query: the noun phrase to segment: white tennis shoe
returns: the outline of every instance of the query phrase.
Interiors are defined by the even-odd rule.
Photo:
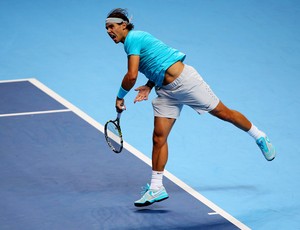
[[[142,207],[150,205],[154,203],[155,202],[159,202],[164,200],[168,198],[169,197],[163,185],[158,190],[150,189],[150,187],[148,183],[147,185],[144,189],[143,196],[138,200],[134,202],[134,205],[138,207]]]

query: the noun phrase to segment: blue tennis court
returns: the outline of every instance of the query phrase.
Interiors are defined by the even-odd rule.
[[[28,81],[5,82],[0,84],[0,97],[4,102],[1,107],[0,132],[1,159],[0,163],[1,177],[1,229],[149,229],[238,229],[245,226],[214,205],[208,206],[190,194],[171,180],[165,182],[172,196],[171,200],[146,208],[135,208],[132,203],[138,196],[136,189],[144,183],[150,166],[127,150],[119,155],[112,153],[104,140],[102,130],[92,125],[95,121],[85,115],[90,122],[81,117],[83,113],[77,109],[69,108],[49,95],[50,90],[33,79]],[[134,166],[129,175],[127,172],[130,165]],[[36,86],[43,87],[44,91]]]
[[[249,1],[231,0],[155,0],[150,2],[143,0],[112,1],[46,0],[41,1],[1,0],[0,5],[0,184],[1,201],[0,229],[67,229],[127,229],[154,228],[180,229],[233,228],[266,230],[273,229],[300,229],[300,174],[299,121],[300,95],[298,87],[300,80],[300,2],[295,0],[278,1],[270,0],[253,0]],[[107,35],[104,24],[107,13],[115,7],[127,8],[132,15],[135,29],[147,31],[187,55],[185,62],[195,67],[214,91],[226,105],[243,113],[258,127],[267,133],[279,153],[275,161],[267,162],[251,138],[236,128],[207,114],[199,116],[188,107],[184,108],[169,138],[169,156],[165,182],[170,198],[140,211],[133,206],[133,202],[140,197],[140,187],[149,181],[151,172],[150,163],[152,143],[153,115],[151,101],[156,95],[152,92],[148,101],[134,104],[135,91],[131,91],[126,97],[127,110],[122,115],[122,130],[125,142],[125,152],[119,155],[111,153],[105,144],[103,134],[103,124],[116,116],[114,105],[116,94],[127,67],[126,56],[122,45],[115,45]],[[136,87],[146,83],[146,78],[140,73]],[[150,220],[155,217],[157,222]]]

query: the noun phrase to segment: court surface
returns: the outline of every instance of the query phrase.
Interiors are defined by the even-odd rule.
[[[218,215],[206,215],[210,212],[205,206],[220,213],[216,206],[253,230],[300,229],[300,150],[299,146],[300,76],[300,0],[275,1],[271,0],[253,0],[249,1],[231,0],[129,0],[123,1],[37,0],[0,0],[0,74],[1,88],[0,111],[7,116],[0,116],[1,193],[8,199],[0,201],[6,214],[0,216],[0,223],[33,227],[43,219],[45,226],[59,227],[65,225],[73,226],[71,220],[87,223],[97,227],[104,218],[108,223],[115,219],[113,214],[120,216],[125,211],[141,222],[153,215],[160,215],[170,224],[174,224],[171,213],[178,214],[176,218],[188,218],[188,221],[182,221],[183,228],[206,223],[231,225]],[[150,180],[151,170],[149,166],[152,144],[153,115],[151,101],[156,95],[152,92],[148,101],[134,104],[135,90],[126,95],[127,110],[122,114],[122,126],[127,152],[119,156],[104,153],[102,126],[107,120],[115,117],[115,97],[127,67],[127,59],[122,44],[116,45],[107,35],[104,24],[107,13],[115,7],[127,8],[132,16],[135,29],[147,31],[171,46],[187,54],[185,63],[194,66],[225,105],[246,115],[257,127],[266,132],[277,149],[278,155],[274,161],[267,162],[251,137],[232,126],[207,114],[199,116],[191,109],[185,106],[169,137],[169,155],[166,184],[171,198],[142,212],[135,212],[132,202],[139,198],[139,188]],[[35,79],[61,96],[52,101],[48,95],[27,84],[29,95],[25,95],[11,82],[18,79]],[[106,190],[119,194],[121,187],[126,187],[127,201],[114,196],[118,205],[109,205]],[[114,167],[102,172],[102,156],[106,156]],[[177,206],[177,196],[186,196],[195,201]],[[136,87],[145,84],[147,79],[140,73]],[[191,209],[191,214],[180,217],[181,210]],[[102,177],[107,177],[111,180],[106,185]],[[193,218],[199,214],[201,218],[194,222]],[[9,209],[10,205],[20,210]],[[106,201],[104,209],[101,200]],[[45,214],[39,210],[49,210]],[[64,98],[71,103],[66,104]]]
[[[247,227],[204,198],[199,194],[193,196],[188,192],[197,193],[179,181],[179,185],[170,180],[166,179],[165,184],[170,194],[170,199],[144,208],[137,208],[133,207],[133,201],[140,198],[136,189],[145,182],[150,166],[132,153],[126,149],[120,154],[115,154],[108,148],[103,136],[103,127],[50,90],[34,79],[26,81],[17,81],[0,83],[0,96],[1,100],[0,119],[0,150],[1,200],[0,221],[1,229],[133,229],[247,229]],[[203,204],[201,199],[211,207]]]

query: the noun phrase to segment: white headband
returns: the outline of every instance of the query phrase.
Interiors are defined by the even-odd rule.
[[[123,22],[127,23],[129,22],[122,20],[124,19],[118,18],[107,18],[106,21],[106,23],[122,23]]]

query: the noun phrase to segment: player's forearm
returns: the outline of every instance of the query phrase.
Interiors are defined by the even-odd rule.
[[[123,99],[126,95],[131,89],[135,84],[137,77],[137,76],[128,72],[127,73],[124,77],[122,82],[121,86],[117,95],[117,100]]]
[[[128,91],[132,90],[131,89],[135,84],[137,79],[137,75],[133,74],[128,72],[129,73],[126,73],[124,77],[121,85],[123,89],[127,90]]]

